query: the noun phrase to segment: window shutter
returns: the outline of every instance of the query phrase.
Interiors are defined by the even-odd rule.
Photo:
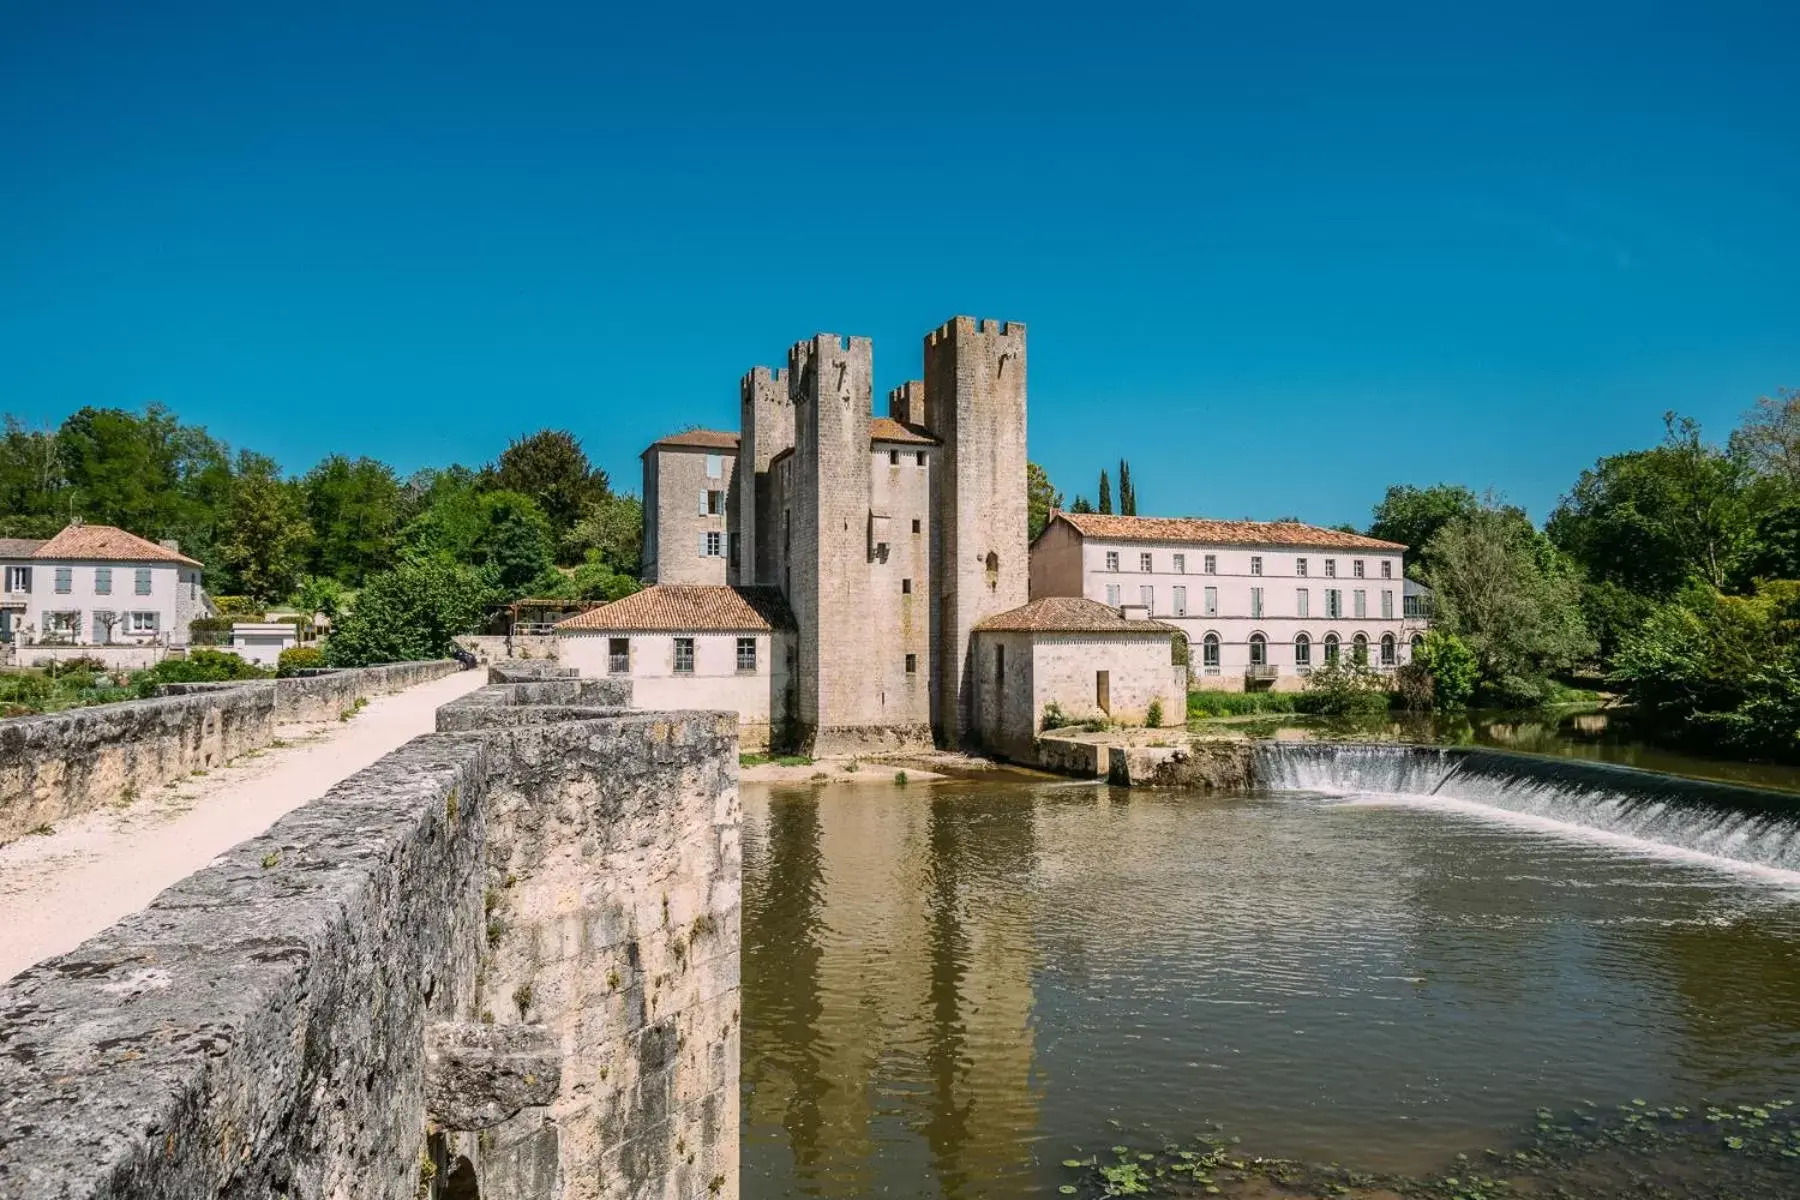
[[[706,533],[702,532],[697,535],[697,553],[702,557],[707,556],[707,540]]]

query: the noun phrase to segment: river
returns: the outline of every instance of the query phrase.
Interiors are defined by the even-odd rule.
[[[1231,1173],[1232,1156],[1271,1156],[1368,1173],[1382,1187],[1352,1195],[1474,1195],[1463,1176],[1527,1170],[1506,1157],[1567,1136],[1569,1154],[1529,1170],[1584,1195],[1626,1195],[1639,1174],[1696,1197],[1728,1179],[1740,1196],[1800,1195],[1800,1134],[1770,1102],[1800,1094],[1800,873],[1636,844],[1542,818],[1418,797],[1289,791],[1229,795],[1121,790],[1084,782],[744,785],[744,1195],[949,1198],[1103,1194],[1098,1166],[1196,1180],[1192,1145],[1222,1164],[1182,1194],[1325,1195],[1327,1190],[1268,1191],[1267,1167]],[[1620,1139],[1647,1122],[1667,1125],[1644,1158],[1620,1158]],[[1743,1139],[1789,1139],[1749,1161]],[[1429,1193],[1406,1192],[1400,1180],[1435,1180]]]

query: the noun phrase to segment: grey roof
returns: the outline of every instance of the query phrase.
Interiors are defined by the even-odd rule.
[[[32,557],[39,548],[45,544],[46,539],[12,538],[0,538],[0,559],[22,559]]]

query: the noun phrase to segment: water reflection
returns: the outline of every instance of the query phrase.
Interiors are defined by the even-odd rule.
[[[1538,1106],[1592,1099],[1762,1099],[1800,1086],[1800,919],[1788,893],[1693,865],[1403,804],[1301,795],[1224,797],[1123,791],[1082,784],[745,787],[745,1195],[996,1197],[1056,1194],[1061,1157],[1118,1139],[1114,1123],[1183,1132],[1217,1120],[1259,1152],[1403,1171],[1430,1169],[1503,1140]]]

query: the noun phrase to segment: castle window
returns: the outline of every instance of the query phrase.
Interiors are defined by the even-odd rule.
[[[1207,574],[1217,574],[1217,557],[1213,554],[1206,554],[1203,558],[1203,572]]]
[[[719,531],[708,531],[700,534],[700,553],[702,557],[722,557],[724,552],[723,543],[723,534]]]
[[[1108,571],[1119,571],[1119,553],[1115,551],[1107,551],[1105,554],[1105,569]]]
[[[1261,556],[1252,556],[1250,560],[1250,574],[1254,576],[1259,576],[1263,574],[1263,560]]]
[[[927,458],[925,451],[916,452],[916,464],[921,467],[926,466]]]
[[[736,642],[736,668],[739,674],[754,674],[757,669],[757,648],[756,637],[737,637]]]
[[[899,463],[899,450],[889,450],[889,459],[890,465],[895,465],[896,467]]]
[[[997,553],[990,550],[986,556],[985,567],[987,582],[991,590],[997,589],[999,566],[999,559]]]
[[[613,675],[624,675],[629,673],[629,651],[630,643],[628,638],[609,638],[608,655],[608,674]]]
[[[909,578],[903,578],[901,582],[901,590],[902,594],[911,594],[912,590],[912,580]]]
[[[694,660],[695,640],[690,637],[677,637],[673,639],[674,647],[673,669],[675,674],[692,674],[694,670]]]
[[[904,656],[904,667],[905,673],[909,675],[916,674],[917,670],[917,655],[913,653],[909,653]]]
[[[1302,556],[1295,559],[1295,574],[1299,577],[1306,577],[1308,573],[1308,561],[1306,557]]]
[[[921,522],[919,518],[913,518],[911,522],[911,532],[918,535],[921,531]]]
[[[1140,570],[1144,572],[1151,572],[1153,569],[1153,558],[1151,552],[1144,552],[1140,554]]]

